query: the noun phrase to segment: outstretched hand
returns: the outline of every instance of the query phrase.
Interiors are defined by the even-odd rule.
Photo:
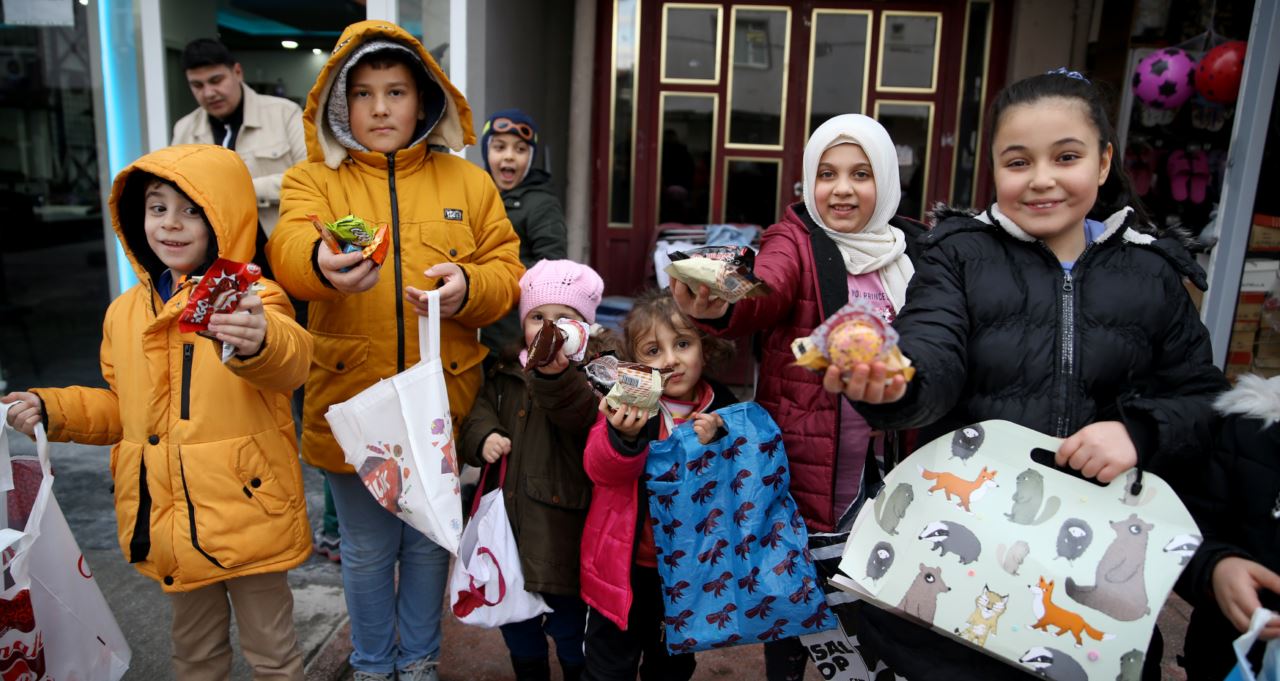
[[[351,294],[360,293],[370,289],[378,282],[380,267],[371,259],[365,259],[361,251],[354,251],[349,253],[335,254],[322,243],[317,243],[317,263],[322,274],[334,288],[341,292]],[[343,268],[351,268],[344,272]]]
[[[843,372],[834,365],[828,367],[823,377],[823,387],[827,392],[842,394],[852,401],[859,401],[871,404],[881,404],[897,402],[903,397],[906,391],[906,382],[902,375],[898,374],[889,379],[886,365],[880,361],[871,364],[861,363],[856,365],[851,372]]]
[[[599,409],[606,417],[612,427],[627,440],[635,440],[645,426],[649,419],[648,411],[637,406],[624,404],[615,410],[609,406],[606,398],[602,398],[599,404]]]
[[[672,278],[671,283],[671,290],[677,306],[686,316],[697,319],[717,319],[725,315],[728,310],[729,304],[726,300],[711,295],[710,290],[706,285],[700,285],[696,293],[686,283]]]
[[[207,337],[232,345],[237,355],[243,357],[250,357],[258,353],[264,344],[267,326],[263,302],[257,294],[249,293],[240,298],[236,312],[215,314],[210,317]]]

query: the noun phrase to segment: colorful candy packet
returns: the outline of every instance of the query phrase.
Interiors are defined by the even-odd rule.
[[[187,304],[179,318],[179,329],[184,332],[192,332],[212,338],[207,329],[211,315],[235,312],[244,293],[259,293],[266,288],[257,281],[261,276],[261,270],[256,264],[239,262],[218,258],[202,276],[190,277],[190,283],[194,285]],[[221,359],[224,364],[234,356],[235,346],[223,341],[221,349]]]
[[[382,264],[388,252],[390,243],[387,237],[388,227],[384,224],[374,230],[362,219],[353,215],[348,215],[331,223],[324,223],[315,213],[308,216],[320,237],[333,253],[337,254],[361,251],[365,259],[372,259],[377,266]]]
[[[535,336],[529,348],[527,361],[525,367],[528,371],[550,364],[561,349],[569,361],[579,362],[584,358],[592,326],[584,322],[567,318],[561,318],[555,321],[545,319],[542,327]]]
[[[832,363],[843,371],[851,371],[858,363],[882,362],[887,366],[889,376],[900,375],[910,382],[916,370],[898,348],[898,333],[864,300],[856,300],[847,304],[817,327],[810,336],[795,339],[791,346],[797,365],[818,372],[825,371]]]
[[[702,284],[709,288],[712,295],[732,303],[747,297],[758,297],[770,293],[768,285],[754,274],[755,253],[750,247],[711,246],[683,251],[675,251],[668,254],[672,262],[665,270],[670,277],[683,282],[696,291]]]
[[[603,355],[584,366],[589,381],[596,390],[604,396],[608,405],[615,410],[625,405],[636,406],[646,410],[650,416],[657,413],[659,400],[663,392],[666,381],[672,373],[671,369],[660,369],[637,363],[619,361],[615,355]]]

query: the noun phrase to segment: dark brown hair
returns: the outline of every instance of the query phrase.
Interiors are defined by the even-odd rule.
[[[659,324],[666,324],[676,329],[687,329],[696,333],[701,342],[704,365],[704,372],[711,372],[726,365],[736,352],[733,342],[712,336],[694,324],[679,310],[669,289],[650,289],[637,296],[630,311],[622,323],[624,340],[622,349],[624,358],[641,363],[635,350],[636,340]]]

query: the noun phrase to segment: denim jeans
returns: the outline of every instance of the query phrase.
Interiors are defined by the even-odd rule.
[[[353,650],[349,661],[354,670],[387,674],[422,659],[438,659],[441,642],[441,618],[450,556],[448,552],[380,506],[355,474],[326,473],[340,525],[343,585],[350,622]]]
[[[502,625],[500,629],[512,657],[527,659],[549,658],[548,636],[555,640],[557,657],[564,665],[581,666],[584,662],[583,643],[587,612],[587,606],[580,598],[543,593],[542,596],[553,611],[524,621]]]

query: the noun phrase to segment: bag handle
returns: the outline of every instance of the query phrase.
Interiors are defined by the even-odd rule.
[[[476,556],[483,555],[488,555],[498,574],[498,579],[499,593],[497,599],[491,602],[485,599],[483,595],[477,595],[484,592],[476,589],[474,578],[469,576],[470,585],[472,592],[476,594],[485,605],[490,606],[496,606],[504,600],[506,592],[506,588],[505,579],[502,571],[501,566],[496,557],[488,547],[479,547],[476,552]]]
[[[478,509],[481,498],[484,493],[484,484],[491,464],[486,463],[483,468],[473,501],[469,517],[473,518]],[[498,489],[502,488],[505,482],[505,477],[507,470],[507,463],[508,455],[501,457],[499,476]]]
[[[418,315],[419,337],[419,364],[439,359],[441,350],[440,333],[440,294],[439,290],[426,291],[429,312],[427,316]]]
[[[19,432],[8,425],[7,416],[9,410],[17,403],[0,403],[0,492],[5,492],[13,488],[8,431]],[[47,435],[43,423],[37,423],[35,429],[35,437],[37,456],[44,476],[51,476],[51,467]]]

